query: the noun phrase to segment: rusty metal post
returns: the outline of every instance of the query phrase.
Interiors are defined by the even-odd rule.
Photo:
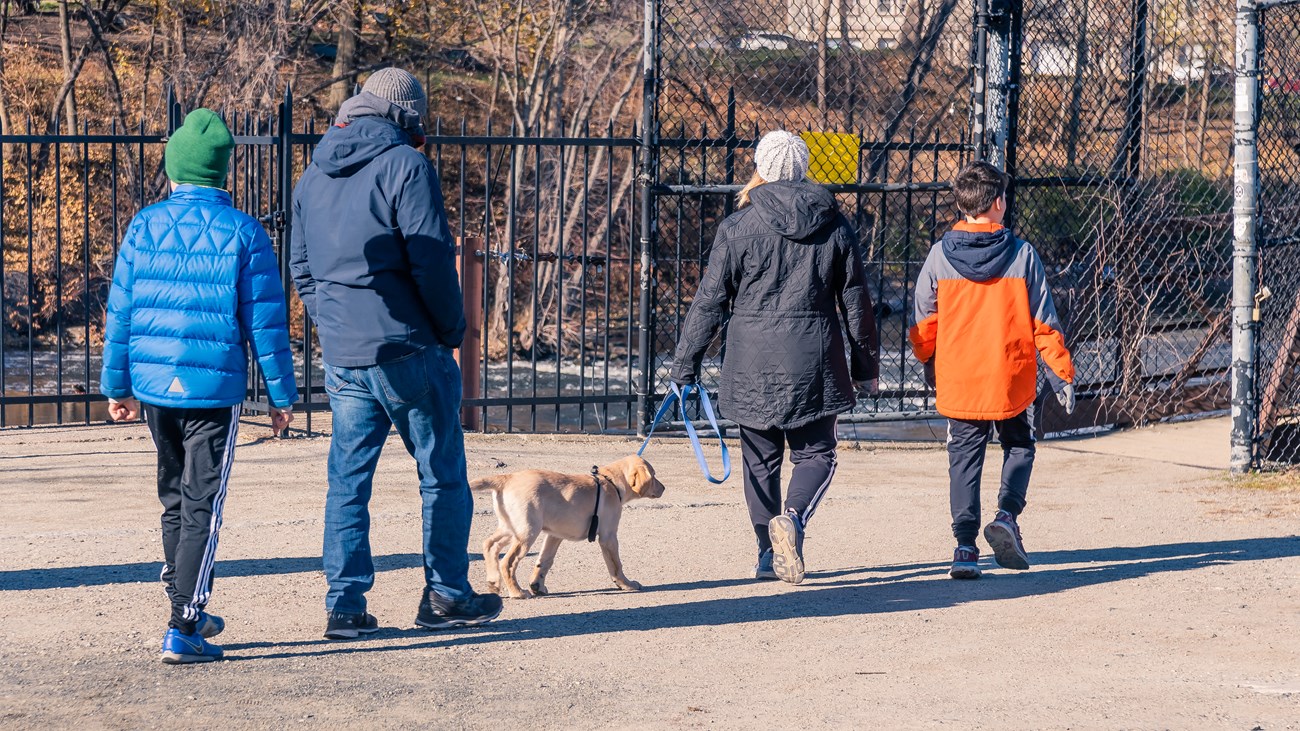
[[[463,399],[478,396],[481,386],[481,359],[484,318],[483,293],[484,241],[480,238],[458,239],[457,269],[462,289],[462,298],[467,328],[463,344],[456,352],[456,359],[461,371],[462,393]],[[461,415],[463,429],[478,431],[482,429],[479,409],[462,405]]]

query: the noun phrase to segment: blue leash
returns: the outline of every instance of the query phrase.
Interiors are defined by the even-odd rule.
[[[698,462],[705,477],[710,483],[721,484],[727,480],[731,473],[731,463],[728,449],[723,440],[711,402],[706,391],[695,384],[688,385],[683,388],[672,383],[672,392],[666,396],[637,455],[641,456],[648,445],[658,425],[671,411],[675,402],[679,405],[680,413]],[[716,479],[711,473],[700,442],[698,433],[686,413],[686,401],[692,392],[697,392],[708,422],[718,437],[722,455],[723,476]]]

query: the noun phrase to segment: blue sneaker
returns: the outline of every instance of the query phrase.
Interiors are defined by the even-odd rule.
[[[953,562],[949,574],[952,579],[977,579],[981,577],[981,571],[978,565],[979,551],[975,546],[959,546],[955,549]]]
[[[754,578],[757,580],[775,580],[779,579],[773,567],[774,554],[772,549],[768,548],[760,553],[754,571]]]
[[[198,633],[187,635],[181,633],[178,629],[169,628],[163,639],[161,658],[163,663],[172,664],[181,664],[210,662],[218,660],[224,656],[221,648],[208,642]]]
[[[201,635],[205,639],[209,639],[218,635],[224,630],[224,621],[221,617],[204,612],[200,612],[200,616],[195,626],[197,634]]]

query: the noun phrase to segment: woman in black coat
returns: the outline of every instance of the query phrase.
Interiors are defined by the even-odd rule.
[[[686,317],[674,359],[673,381],[682,385],[696,382],[703,354],[725,321],[728,325],[720,391],[719,411],[740,425],[746,500],[760,549],[754,577],[800,583],[805,575],[802,548],[804,529],[830,484],[836,467],[836,416],[855,407],[857,393],[875,391],[878,374],[878,345],[871,301],[856,235],[827,189],[806,180],[810,150],[800,138],[783,130],[764,135],[756,150],[756,174],[739,195],[741,209],[720,224],[703,280]],[[780,474],[787,444],[793,466],[786,498],[782,505]]]

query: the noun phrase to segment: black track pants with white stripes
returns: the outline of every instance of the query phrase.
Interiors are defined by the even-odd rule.
[[[786,510],[792,510],[798,514],[803,524],[807,525],[830,484],[836,468],[836,416],[830,416],[794,429],[755,429],[740,427],[744,472],[745,498],[761,552],[771,547],[767,524],[771,519]],[[792,468],[785,502],[782,506],[781,471],[787,444],[790,449]]]
[[[143,405],[158,454],[158,495],[164,509],[161,519],[165,563],[161,577],[172,607],[169,625],[189,635],[194,632],[195,624],[211,595],[214,563],[238,426],[239,406],[205,409],[169,408]]]

